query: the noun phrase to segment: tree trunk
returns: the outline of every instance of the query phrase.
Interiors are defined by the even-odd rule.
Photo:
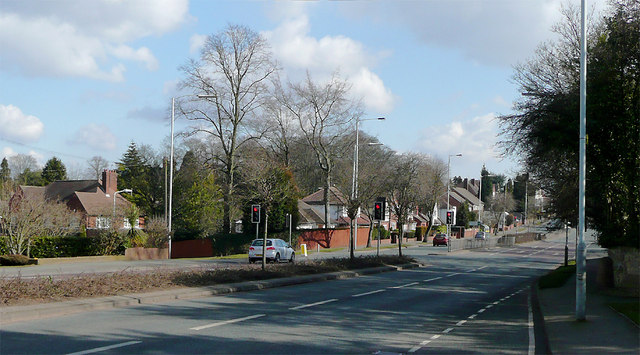
[[[399,252],[399,256],[402,257],[402,239],[404,235],[403,224],[401,223],[399,223],[399,235],[398,240]]]
[[[370,248],[371,246],[372,237],[372,233],[374,225],[374,224],[370,218],[369,229],[367,243],[366,248]],[[380,238],[380,236],[377,237]]]

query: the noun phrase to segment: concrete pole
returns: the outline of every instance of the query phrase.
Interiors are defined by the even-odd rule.
[[[171,139],[170,152],[169,183],[168,206],[168,258],[171,259],[172,245],[172,197],[173,179],[174,145],[174,130],[175,108],[175,98],[172,98],[172,104],[171,127]]]
[[[581,23],[580,78],[580,137],[579,142],[580,146],[579,165],[579,215],[578,230],[579,236],[578,251],[576,257],[576,320],[586,320],[586,247],[584,239],[585,225],[585,196],[586,174],[586,87],[587,61],[587,42],[586,17],[587,5],[586,0],[581,0]]]

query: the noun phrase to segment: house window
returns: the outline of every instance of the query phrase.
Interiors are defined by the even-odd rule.
[[[124,218],[123,221],[123,227],[126,229],[131,229],[131,224],[130,224],[128,219],[126,218]],[[139,219],[136,219],[134,227],[138,229],[140,228],[139,221]]]
[[[110,218],[106,217],[98,216],[100,217],[96,217],[96,228],[99,229],[108,229],[110,226]]]

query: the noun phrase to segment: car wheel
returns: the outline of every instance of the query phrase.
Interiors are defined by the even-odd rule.
[[[280,261],[280,255],[281,254],[277,253],[273,261],[275,263],[279,263]]]
[[[289,261],[290,263],[294,263],[295,261],[295,253],[292,253],[290,258]]]

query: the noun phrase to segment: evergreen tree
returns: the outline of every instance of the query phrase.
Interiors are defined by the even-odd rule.
[[[41,173],[43,184],[46,185],[54,181],[59,180],[66,180],[67,177],[66,172],[66,168],[62,162],[62,161],[55,157],[53,157],[47,161]]]
[[[11,177],[11,171],[9,167],[7,160],[5,156],[0,164],[0,182],[4,183],[5,182],[9,181]]]

